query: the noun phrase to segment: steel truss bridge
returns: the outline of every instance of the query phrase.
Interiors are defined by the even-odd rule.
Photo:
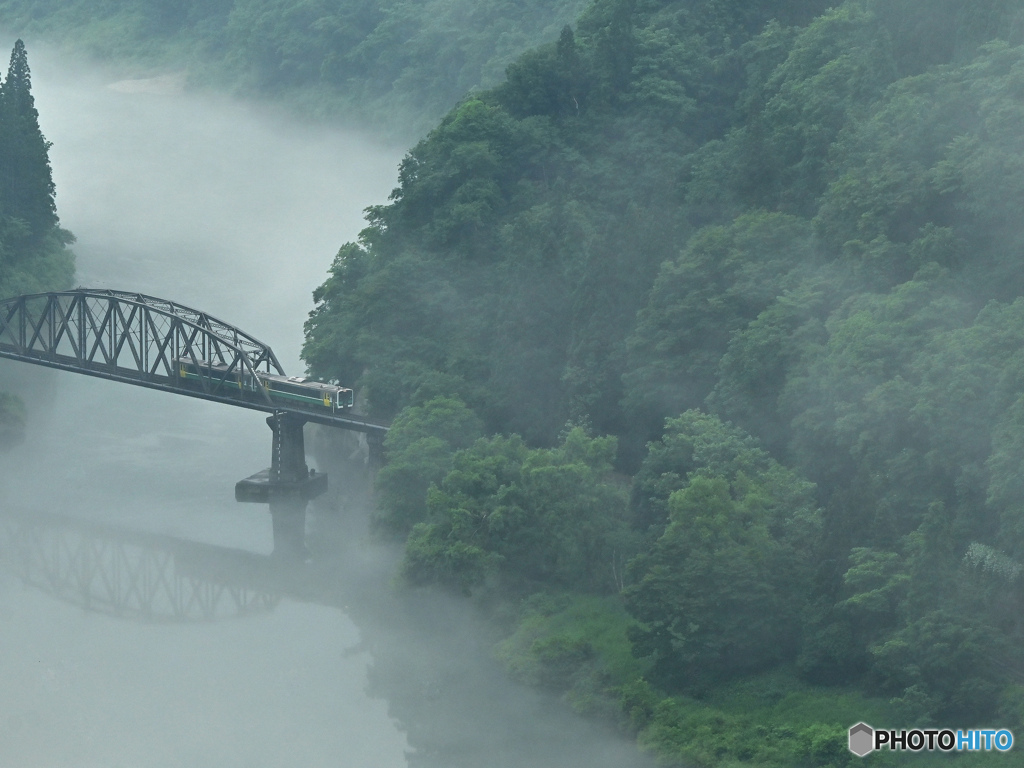
[[[351,413],[276,399],[262,386],[244,387],[239,382],[255,382],[259,375],[285,376],[282,366],[269,346],[236,327],[205,313],[174,302],[138,293],[112,290],[79,288],[74,290],[17,296],[0,302],[0,357],[270,413],[267,422],[273,432],[271,467],[235,484],[236,500],[269,504],[274,528],[275,552],[290,557],[305,556],[304,531],[306,502],[327,490],[327,475],[311,473],[305,462],[303,424],[312,422],[365,434],[372,459],[377,457],[387,426]],[[180,375],[183,364],[189,367],[188,379]]]
[[[266,390],[249,391],[238,387],[237,376],[247,374],[255,378],[257,373],[286,375],[272,348],[245,332],[206,313],[168,300],[137,293],[112,290],[79,288],[74,290],[18,296],[0,302],[0,357],[36,364],[270,413],[292,415],[308,421],[382,437],[387,427],[359,416],[273,402]],[[193,363],[197,381],[185,380],[178,375],[179,361]],[[220,364],[215,369],[199,363]]]

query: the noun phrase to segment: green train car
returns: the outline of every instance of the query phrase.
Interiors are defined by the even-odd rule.
[[[226,384],[243,392],[257,392],[261,389],[265,390],[273,401],[279,401],[282,405],[299,406],[317,410],[328,410],[332,412],[346,411],[354,406],[354,392],[350,389],[301,377],[289,377],[258,372],[255,377],[246,370],[228,371],[228,365],[203,361],[194,362],[178,359],[175,362],[179,381],[197,383],[203,378],[223,379]]]

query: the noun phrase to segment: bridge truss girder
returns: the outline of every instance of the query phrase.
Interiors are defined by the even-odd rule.
[[[160,389],[169,389],[201,398],[225,401],[266,410],[270,409],[270,398],[262,388],[244,393],[238,385],[239,373],[255,377],[258,372],[283,375],[284,371],[270,347],[236,328],[205,313],[166,300],[139,294],[108,290],[80,289],[69,291],[19,296],[0,303],[0,356]],[[183,391],[178,371],[178,360],[194,363],[198,375],[197,385]],[[197,365],[201,362],[225,365],[221,372]]]
[[[6,358],[262,411],[301,414],[303,420],[368,434],[376,446],[387,431],[387,426],[354,414],[293,408],[273,400],[263,387],[248,388],[239,384],[259,374],[286,375],[271,348],[238,328],[198,310],[144,294],[112,290],[81,288],[69,291],[18,296],[0,302],[0,358]],[[176,369],[176,359],[197,365],[200,361],[224,366],[218,370],[204,365],[192,368],[196,379],[183,380]]]

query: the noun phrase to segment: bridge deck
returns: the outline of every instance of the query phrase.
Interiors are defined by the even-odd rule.
[[[240,391],[235,394],[226,389],[221,393],[204,392],[198,386],[187,383],[178,383],[180,379],[143,373],[116,366],[93,362],[83,362],[75,358],[59,355],[20,351],[8,344],[0,343],[0,358],[9,359],[110,380],[268,413],[281,412],[323,425],[382,436],[388,431],[387,425],[357,414],[348,412],[341,413],[321,412],[314,409],[287,405],[277,402],[269,402],[261,397]]]
[[[245,390],[240,382],[256,382],[262,376],[285,375],[271,348],[243,331],[208,314],[164,299],[131,292],[80,288],[76,290],[14,297],[0,302],[0,357],[265,412],[287,414],[307,421],[382,437],[388,426],[346,410],[282,401],[260,387]],[[186,364],[196,373],[188,379],[180,378],[178,369]]]

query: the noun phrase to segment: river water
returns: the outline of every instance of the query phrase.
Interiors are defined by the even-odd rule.
[[[335,492],[311,508],[309,531],[313,576],[276,575],[266,568],[273,542],[267,509],[234,502],[233,483],[269,464],[270,433],[260,414],[119,384],[6,364],[0,377],[25,391],[31,424],[25,445],[1,458],[0,511],[19,519],[0,542],[0,729],[0,766],[180,766],[222,768],[261,766],[616,766],[646,765],[631,745],[549,699],[508,682],[489,657],[487,636],[466,606],[445,597],[402,594],[391,585],[396,552],[365,538],[367,472],[355,444],[312,434],[311,465],[331,471]],[[207,311],[271,344],[289,373],[298,372],[303,322],[336,248],[359,233],[365,206],[386,201],[402,151],[343,130],[306,127],[269,108],[178,91],[174,79],[125,83],[63,62],[29,43],[33,88],[51,153],[62,223],[75,233],[80,285],[146,292]]]

